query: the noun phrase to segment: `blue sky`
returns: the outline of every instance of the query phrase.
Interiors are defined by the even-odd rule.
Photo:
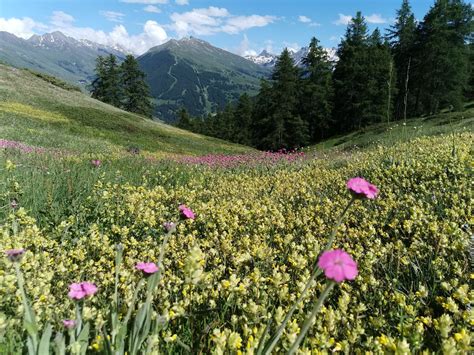
[[[152,46],[160,44],[172,38],[178,38],[191,35],[208,41],[217,46],[239,54],[251,54],[266,49],[277,54],[285,47],[298,48],[307,44],[312,36],[318,37],[326,48],[336,47],[345,30],[348,19],[359,10],[365,15],[372,30],[376,27],[385,28],[393,22],[396,10],[400,7],[401,0],[199,0],[0,0],[0,30],[11,32],[26,39],[34,33],[40,34],[56,30],[60,30],[76,38],[83,38],[110,45],[117,45],[137,54],[142,53]],[[414,0],[410,2],[417,18],[421,20],[435,0]]]

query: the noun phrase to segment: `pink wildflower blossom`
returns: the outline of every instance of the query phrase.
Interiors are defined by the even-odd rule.
[[[186,219],[195,219],[195,215],[193,211],[185,205],[183,204],[179,206],[179,210],[182,216]]]
[[[176,223],[172,222],[166,222],[163,224],[163,228],[164,228],[166,232],[174,231],[176,227]]]
[[[345,280],[354,280],[358,273],[357,263],[355,262],[349,254],[342,250],[338,249],[334,250],[325,251],[318,260],[318,267],[324,271],[326,277],[335,281],[339,283]]]
[[[141,270],[146,276],[151,275],[157,272],[158,270],[158,268],[156,264],[152,262],[140,262],[136,264],[136,268],[137,270]]]
[[[97,286],[93,283],[89,282],[81,282],[79,283],[74,283],[69,286],[70,291],[69,291],[68,295],[71,299],[76,300],[80,300],[84,298],[89,296],[93,296],[97,291],[98,290]]]
[[[73,320],[65,319],[67,320],[63,320],[63,324],[65,328],[70,329],[74,328],[76,326],[76,322],[77,321]]]
[[[347,183],[347,187],[355,196],[359,198],[363,198],[374,199],[377,195],[379,191],[377,187],[364,179],[359,177],[348,179]]]
[[[97,168],[101,166],[101,161],[97,159],[93,159],[95,160],[91,160],[91,164],[95,167]]]
[[[6,250],[5,253],[8,258],[11,262],[16,262],[20,260],[25,251],[24,249],[12,249],[10,250]]]

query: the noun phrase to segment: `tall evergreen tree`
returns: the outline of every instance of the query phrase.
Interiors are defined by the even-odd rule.
[[[92,97],[109,104],[118,107],[121,105],[121,97],[122,91],[120,83],[120,67],[118,66],[117,59],[114,55],[111,54],[106,57],[99,56],[96,61],[96,67],[95,69],[96,77],[92,84],[92,88],[91,93]]]
[[[310,42],[308,54],[303,60],[304,67],[302,91],[300,101],[300,114],[308,124],[310,141],[314,142],[327,136],[331,121],[333,93],[332,78],[332,64],[328,57],[327,53],[319,43],[319,42],[314,36]]]
[[[122,99],[122,108],[127,111],[144,115],[148,117],[152,117],[153,108],[151,101],[150,89],[145,80],[145,73],[140,70],[138,62],[132,55],[127,55],[124,62],[120,65],[121,77],[121,86],[123,94]]]
[[[251,100],[248,94],[244,93],[240,97],[234,112],[234,121],[235,137],[234,141],[241,144],[247,145],[251,145],[251,130],[253,105]]]
[[[413,112],[414,97],[410,95],[410,88],[413,87],[410,78],[411,72],[415,66],[415,51],[416,21],[408,0],[403,0],[401,8],[397,12],[396,23],[389,28],[388,35],[394,59],[397,76],[396,86],[397,92],[395,99],[395,118],[400,119],[406,116],[405,112]]]
[[[178,116],[178,121],[176,124],[176,126],[182,129],[189,130],[193,130],[192,120],[190,116],[185,108],[183,108],[179,111]]]
[[[367,93],[367,83],[369,78],[369,74],[367,70],[368,56],[368,31],[366,21],[359,11],[347,26],[345,37],[341,42],[337,51],[338,59],[333,76],[333,80],[335,93],[333,117],[334,117],[334,133],[344,131],[348,131],[362,127],[366,117],[370,112],[370,104]]]
[[[307,125],[298,114],[298,103],[300,83],[299,69],[295,65],[289,53],[288,49],[284,49],[277,61],[272,76],[273,82],[272,91],[274,108],[271,117],[271,124],[269,134],[263,138],[269,149],[290,148],[299,147],[307,143],[308,137],[308,130]]]
[[[438,112],[441,108],[450,106],[457,109],[461,108],[464,96],[464,92],[468,84],[469,76],[469,53],[466,41],[473,30],[473,11],[471,5],[461,0],[437,0],[421,22],[418,30],[417,43],[420,49],[418,59],[420,64],[416,79],[418,90],[417,108],[419,113],[426,113],[430,114]]]

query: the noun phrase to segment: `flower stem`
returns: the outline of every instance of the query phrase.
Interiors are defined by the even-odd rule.
[[[307,293],[315,279],[323,272],[316,264],[313,269],[312,273],[299,297],[289,310],[283,321],[277,329],[275,335],[271,339],[269,344],[264,350],[264,354],[270,354],[278,342],[283,333],[283,332],[299,304],[303,301]],[[328,241],[323,251],[327,250],[331,248],[334,242],[337,231],[343,220],[345,215],[353,203],[355,202],[356,198],[353,196],[340,215],[335,225],[332,230]]]
[[[304,323],[300,333],[286,355],[291,355],[295,353],[298,349],[300,344],[306,335],[306,334],[311,326],[314,319],[316,315],[319,311],[325,300],[336,283],[332,281],[328,281],[326,287],[313,307],[312,311],[309,317],[307,317]]]

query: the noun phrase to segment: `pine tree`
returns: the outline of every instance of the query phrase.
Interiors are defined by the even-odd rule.
[[[298,114],[298,105],[300,82],[299,70],[295,65],[288,50],[284,49],[275,66],[272,76],[273,81],[272,92],[274,106],[271,118],[271,124],[269,134],[264,138],[264,142],[267,144],[269,149],[292,148],[301,146],[307,143],[308,137],[308,130],[307,125]]]
[[[234,125],[235,133],[234,142],[246,145],[251,145],[251,130],[253,105],[251,100],[248,94],[244,93],[240,97],[234,112]]]
[[[99,55],[96,59],[96,66],[95,70],[96,78],[92,81],[91,88],[91,96],[96,99],[101,101],[105,101],[105,88],[106,72],[105,57]]]
[[[150,89],[145,80],[145,73],[140,70],[138,62],[132,55],[128,55],[120,67],[121,75],[121,86],[123,94],[122,99],[122,108],[127,111],[141,114],[148,117],[152,117],[153,108],[150,96]]]
[[[120,84],[120,67],[118,66],[117,59],[114,55],[111,54],[106,57],[99,56],[96,61],[96,67],[95,69],[96,77],[92,83],[91,93],[92,97],[99,100],[117,107],[121,107],[121,98],[122,90]]]
[[[191,118],[186,109],[184,108],[183,108],[179,111],[178,116],[178,121],[176,125],[178,127],[182,129],[188,130],[192,130],[193,127]]]
[[[421,22],[418,30],[417,41],[419,48],[419,55],[417,59],[420,64],[416,80],[418,91],[417,110],[421,113],[431,114],[437,112],[444,107],[462,108],[462,104],[464,97],[464,92],[467,87],[469,78],[469,53],[466,40],[473,30],[473,11],[470,5],[461,0],[437,0]]]
[[[121,76],[120,68],[118,64],[116,56],[111,54],[104,59],[105,73],[105,77],[103,82],[104,88],[104,97],[103,101],[117,107],[121,107],[122,89],[120,83],[120,74]]]
[[[412,87],[412,82],[410,79],[410,75],[415,65],[414,59],[415,55],[416,21],[408,0],[403,0],[401,8],[397,11],[397,15],[395,23],[389,30],[388,36],[393,54],[397,77],[396,85],[397,93],[395,97],[395,118],[400,119],[405,117],[407,112],[413,112],[414,98],[410,93]]]
[[[304,118],[308,125],[310,141],[314,142],[327,136],[331,121],[333,93],[332,78],[332,64],[328,57],[327,53],[319,43],[319,42],[314,36],[310,42],[308,54],[303,60],[304,68],[302,90],[300,101],[300,115]]]
[[[346,30],[345,38],[341,41],[337,53],[339,59],[336,65],[333,77],[334,88],[335,92],[333,116],[334,124],[334,128],[333,133],[339,133],[345,131],[349,131],[360,128],[365,122],[366,115],[370,115],[370,105],[369,96],[367,93],[367,83],[369,80],[369,72],[367,71],[368,55],[368,31],[366,21],[359,11],[349,24]]]
[[[260,89],[256,99],[255,104],[253,109],[251,129],[250,128],[251,133],[252,145],[259,149],[269,149],[265,140],[272,130],[272,122],[271,118],[274,107],[273,94],[271,84],[266,80],[262,78],[260,85]]]

